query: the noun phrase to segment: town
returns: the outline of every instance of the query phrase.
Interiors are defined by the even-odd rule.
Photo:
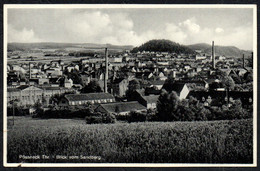
[[[53,5],[49,4],[3,4],[3,25],[4,31],[3,78],[3,163],[5,167],[117,167],[246,167],[257,167],[257,162],[257,18],[257,4],[193,4],[182,5],[166,4],[96,4],[57,4]]]
[[[231,106],[235,100],[240,100],[243,107],[247,109],[252,108],[253,100],[253,53],[248,56],[233,56],[215,55],[214,41],[212,41],[212,49],[211,54],[203,53],[200,49],[196,49],[193,53],[182,53],[155,51],[139,51],[135,52],[131,49],[124,50],[117,52],[105,47],[100,48],[99,52],[92,52],[86,53],[78,51],[59,51],[54,49],[45,51],[37,50],[24,51],[14,50],[8,51],[7,77],[7,97],[8,115],[25,115],[37,113],[37,108],[40,105],[44,112],[51,109],[60,110],[70,107],[77,106],[79,110],[85,107],[93,106],[95,112],[108,113],[112,113],[118,118],[129,115],[132,112],[143,112],[152,111],[156,112],[158,99],[163,90],[170,86],[170,90],[175,92],[180,100],[187,99],[193,97],[206,107],[218,107],[224,104]],[[230,82],[227,88],[220,77],[224,74],[231,79],[231,84]],[[41,58],[33,57],[39,54],[43,54]],[[20,57],[23,55],[27,57]]]

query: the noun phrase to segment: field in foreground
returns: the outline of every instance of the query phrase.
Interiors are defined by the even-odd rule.
[[[103,124],[89,125],[85,124],[83,120],[67,119],[34,119],[26,117],[16,117],[15,122],[15,126],[8,130],[7,148],[8,156],[7,154],[8,163],[28,162],[55,163],[73,163],[77,162],[86,163],[96,163],[100,162],[105,163],[199,163],[253,163],[253,132],[252,119],[243,120],[191,122],[162,122],[130,123]],[[28,156],[37,156],[41,159],[28,159]],[[49,156],[47,160],[42,155]]]

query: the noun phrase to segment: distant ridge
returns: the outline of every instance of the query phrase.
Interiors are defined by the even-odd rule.
[[[251,55],[251,51],[248,51],[242,50],[234,46],[215,46],[215,53],[216,55],[220,55],[234,57],[242,57],[243,54],[245,54],[245,56],[249,56]],[[210,44],[202,43],[197,43],[199,44],[195,44],[189,45],[187,46],[193,50],[200,50],[203,52],[201,53],[211,54],[212,50],[212,48]]]
[[[183,53],[187,53],[194,54],[196,50],[200,50],[204,53],[211,55],[211,51],[212,49],[210,44],[203,43],[199,43],[185,46],[186,45],[181,45],[172,41],[163,39],[155,40],[155,39],[147,42],[138,47],[135,47],[131,45],[117,45],[107,44],[85,43],[64,43],[50,42],[28,43],[8,43],[8,51],[12,51],[16,50],[25,51],[35,49],[55,49],[76,48],[80,48],[89,50],[94,49],[102,49],[106,47],[112,50],[121,51],[128,50],[132,50],[132,52],[145,51],[151,51],[168,52]],[[235,57],[242,57],[243,53],[247,57],[251,56],[252,51],[242,50],[234,46],[215,46],[215,55],[221,55]]]
[[[212,47],[211,46],[211,45],[204,43],[199,43],[190,45],[187,46],[193,50],[204,50]]]
[[[129,50],[133,49],[133,46],[129,45],[125,45],[121,46],[120,45],[104,44],[86,43],[64,43],[48,42],[30,43],[17,43],[13,42],[15,43],[8,43],[8,51],[19,50],[23,51],[28,50],[35,49],[33,48],[46,49],[61,49],[73,47],[87,48],[85,49],[92,48],[104,48],[106,47],[112,49],[116,49]]]

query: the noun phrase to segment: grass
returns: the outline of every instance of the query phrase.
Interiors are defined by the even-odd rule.
[[[8,154],[7,158],[9,163],[23,162],[62,163],[62,162],[71,163],[79,162],[86,163],[90,162],[115,163],[253,163],[253,132],[252,119],[242,120],[220,121],[182,122],[156,122],[134,123],[99,124],[87,125],[83,120],[69,119],[34,119],[27,117],[16,117],[14,127],[8,129],[8,145],[7,149]],[[87,158],[81,159],[56,159],[56,155],[73,156],[99,156],[100,160]],[[29,156],[38,155],[47,155],[51,157],[47,160],[41,159],[36,160],[30,159],[19,159],[19,155],[25,155]]]

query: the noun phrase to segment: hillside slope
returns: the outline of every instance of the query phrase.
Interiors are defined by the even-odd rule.
[[[242,50],[234,46],[215,46],[215,53],[216,55],[220,55],[236,57],[242,57],[244,53],[246,57],[251,55],[251,52],[249,51]],[[201,50],[203,54],[204,53],[210,54],[212,53],[212,49],[211,45],[203,43],[199,43],[199,44],[188,45],[189,48],[193,50]]]
[[[183,53],[194,53],[194,51],[186,46],[178,44],[178,43],[173,42],[169,40],[161,39],[157,40],[155,39],[147,42],[138,47],[136,47],[131,51],[135,53],[139,51],[145,51],[162,52],[166,52]]]

